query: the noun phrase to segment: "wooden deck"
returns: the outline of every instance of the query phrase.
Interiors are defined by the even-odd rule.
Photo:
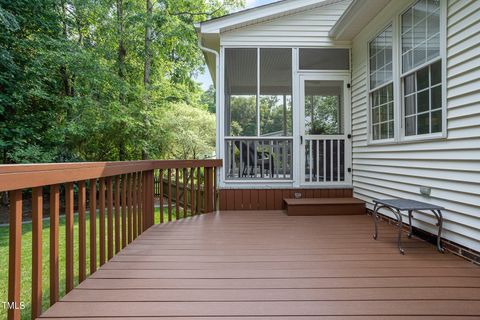
[[[362,319],[403,319],[407,316],[424,319],[472,319],[480,317],[480,268],[450,254],[438,254],[435,247],[418,240],[404,240],[406,256],[399,255],[393,225],[380,224],[379,241],[372,240],[373,225],[370,216],[342,216],[288,217],[282,211],[226,212],[204,215],[152,227],[84,282],[43,314],[41,318],[138,319],[142,318],[181,319]]]

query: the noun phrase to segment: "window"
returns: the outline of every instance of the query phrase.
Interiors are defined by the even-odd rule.
[[[299,70],[349,70],[349,49],[327,49],[305,48],[299,48]]]
[[[401,20],[402,25],[401,30],[402,52],[402,71],[406,72],[425,63],[430,60],[440,56],[440,0],[421,0],[417,2],[402,15]]]
[[[442,131],[442,105],[441,62],[438,61],[432,64],[406,76],[404,79],[404,95],[405,117],[405,135],[408,136],[433,133]]]
[[[401,16],[401,39],[403,100],[404,132],[405,136],[411,136],[437,133],[442,131],[442,77],[440,53],[440,0],[419,0]]]
[[[369,63],[370,99],[371,115],[370,113],[371,135],[371,140],[382,140],[394,138],[394,108],[392,54],[392,25],[390,25],[369,43]]]

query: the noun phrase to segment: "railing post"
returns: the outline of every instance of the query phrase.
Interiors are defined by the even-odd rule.
[[[149,195],[150,202],[149,203],[149,213],[150,211],[149,218],[149,227],[153,225],[154,225],[154,215],[155,209],[154,190],[154,170],[151,170],[149,175],[150,176],[149,181],[148,189],[150,190]]]
[[[143,215],[144,215],[145,226],[145,230],[154,224],[154,170],[150,170],[145,172],[145,176],[144,203],[144,211]]]
[[[32,290],[31,313],[32,319],[35,319],[41,315],[42,309],[42,229],[43,207],[43,195],[42,197],[43,187],[37,187],[32,190]]]
[[[209,213],[214,211],[214,200],[215,194],[213,188],[214,188],[213,177],[213,171],[214,167],[206,167],[205,170],[205,176],[204,191],[206,194],[206,205],[205,203],[206,212]]]
[[[50,189],[50,305],[52,305],[59,300],[59,232],[59,218],[60,198],[59,185],[52,185]]]
[[[9,219],[10,228],[9,233],[9,263],[8,286],[8,302],[14,306],[8,308],[8,320],[20,320],[20,296],[21,264],[21,247],[22,225],[22,190],[16,190],[9,193],[10,202]]]
[[[79,283],[83,282],[86,278],[86,184],[83,180],[78,183],[78,216],[79,250],[79,254],[78,258],[79,268],[78,275]]]
[[[96,204],[97,191],[96,190],[96,179],[91,179],[90,181],[89,204],[90,208],[89,212],[90,218],[90,274],[92,274],[96,271],[97,261],[96,257],[97,255],[97,235],[96,216],[97,218],[96,209],[97,205]]]
[[[65,225],[66,231],[65,229],[66,239],[65,237],[66,245],[66,260],[65,264],[66,270],[66,293],[68,293],[73,289],[74,285],[74,194],[73,183],[67,183],[65,191],[65,210],[66,220]]]

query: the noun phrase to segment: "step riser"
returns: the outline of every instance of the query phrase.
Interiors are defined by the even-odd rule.
[[[314,204],[310,205],[287,205],[287,215],[292,216],[314,216],[337,215],[361,215],[366,214],[366,209],[364,204]]]

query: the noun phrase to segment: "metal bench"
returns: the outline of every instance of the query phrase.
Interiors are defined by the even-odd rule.
[[[409,232],[408,237],[411,238],[413,230],[412,225],[413,210],[429,210],[434,214],[437,220],[438,231],[437,240],[437,247],[438,251],[443,253],[444,251],[441,245],[441,236],[443,221],[443,217],[441,211],[445,209],[444,207],[414,200],[404,199],[374,199],[373,201],[375,205],[374,208],[373,217],[375,228],[375,232],[373,238],[377,240],[378,234],[378,229],[377,225],[378,215],[378,210],[384,208],[388,209],[396,216],[398,223],[398,248],[401,254],[406,254],[401,243],[401,233],[403,224],[401,211],[407,211],[409,220]]]

